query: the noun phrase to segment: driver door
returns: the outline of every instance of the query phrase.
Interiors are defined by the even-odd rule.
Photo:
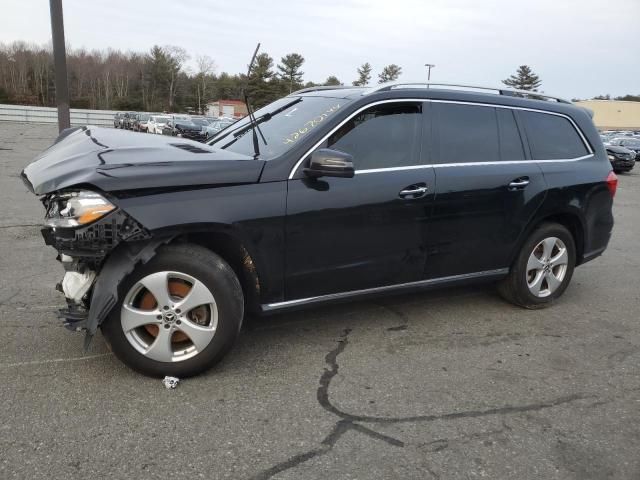
[[[331,133],[318,148],[329,148],[353,155],[355,173],[353,178],[324,177],[308,178],[300,170],[288,184],[286,236],[285,298],[292,300],[327,294],[348,292],[421,280],[425,272],[427,223],[431,213],[435,183],[434,169],[422,163],[421,149],[423,130],[423,102],[400,101],[372,106],[356,114],[337,130]]]

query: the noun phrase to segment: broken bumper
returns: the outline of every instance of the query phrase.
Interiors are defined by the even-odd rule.
[[[53,247],[59,252],[58,259],[64,267],[65,275],[56,288],[65,295],[67,307],[58,311],[58,315],[63,321],[66,328],[75,331],[87,330],[93,333],[108,312],[101,312],[101,315],[93,315],[94,321],[90,323],[92,307],[96,296],[95,286],[107,260],[121,243],[131,243],[135,244],[150,238],[150,234],[138,223],[122,211],[116,211],[87,226],[70,229],[45,227],[41,231],[46,244]]]

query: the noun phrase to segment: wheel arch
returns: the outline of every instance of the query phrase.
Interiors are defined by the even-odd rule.
[[[523,232],[516,248],[512,254],[510,260],[510,266],[515,260],[523,245],[534,230],[544,223],[556,223],[561,225],[568,229],[572,236],[576,247],[576,266],[583,264],[585,243],[585,234],[586,230],[585,221],[579,211],[575,210],[563,210],[565,211],[544,214],[537,217],[529,223],[527,229]]]
[[[223,229],[215,226],[210,226],[206,228],[200,228],[182,233],[173,237],[168,244],[189,243],[201,246],[223,258],[234,271],[239,280],[244,294],[246,310],[253,313],[260,311],[260,302],[264,275],[260,274],[259,262],[253,248],[237,234],[227,228]]]

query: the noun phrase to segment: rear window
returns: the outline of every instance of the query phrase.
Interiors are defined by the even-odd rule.
[[[495,108],[482,106],[439,103],[435,105],[435,120],[437,124],[439,147],[439,163],[495,162],[500,159],[499,149],[497,120]]]
[[[538,160],[571,159],[584,156],[589,153],[584,143],[576,130],[567,118],[556,115],[526,111],[520,112],[524,121],[533,159]]]

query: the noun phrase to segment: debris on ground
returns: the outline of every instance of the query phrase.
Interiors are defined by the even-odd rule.
[[[165,376],[162,382],[166,389],[174,389],[177,387],[180,380],[177,377]]]

